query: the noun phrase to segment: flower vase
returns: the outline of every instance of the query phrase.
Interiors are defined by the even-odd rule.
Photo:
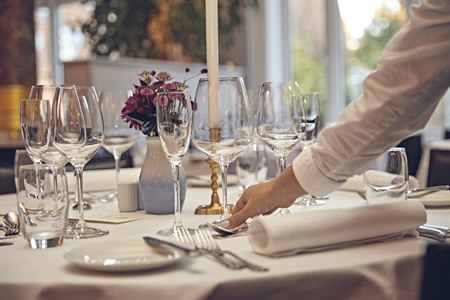
[[[174,214],[174,191],[172,171],[171,165],[165,154],[159,137],[147,137],[146,141],[147,145],[147,151],[141,171],[138,183],[140,198],[144,205],[145,212],[149,214]],[[183,207],[183,205],[186,193],[186,176],[183,168],[180,166],[180,195],[181,207]]]

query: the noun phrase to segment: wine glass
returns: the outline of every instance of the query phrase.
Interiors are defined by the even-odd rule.
[[[25,135],[24,139],[27,146],[27,150],[32,153],[32,156],[39,157],[39,159],[50,165],[54,176],[54,185],[58,192],[58,170],[66,165],[67,159],[53,146],[52,106],[59,94],[59,87],[52,85],[35,85],[31,87],[29,98],[26,104],[28,109],[26,115],[23,119],[25,131]],[[55,192],[55,202],[58,195]]]
[[[124,101],[128,98],[127,91],[102,91],[100,94],[100,105],[104,120],[104,129],[105,135],[102,147],[104,148],[113,155],[115,163],[116,177],[116,191],[110,196],[104,197],[101,199],[117,199],[117,187],[119,182],[120,170],[120,161],[122,154],[130,148],[136,141],[138,137],[138,131],[129,127],[130,126],[121,119],[121,111]]]
[[[79,213],[79,218],[77,223],[68,227],[66,234],[66,238],[74,238],[76,239],[98,237],[108,234],[108,230],[104,230],[92,227],[88,227],[84,219],[83,198],[83,170],[85,165],[95,154],[101,146],[104,138],[104,134],[103,119],[98,98],[94,87],[76,87],[72,85],[65,85],[60,87],[60,92],[53,111],[55,119],[54,126],[54,144],[59,151],[65,155],[69,162],[75,169],[77,181],[77,197]]]
[[[278,175],[285,170],[287,157],[290,152],[302,139],[303,134],[299,129],[301,125],[304,113],[300,88],[297,82],[293,81],[285,82],[265,82],[261,84],[258,94],[258,105],[256,117],[256,133],[271,149],[275,154],[278,160]],[[285,214],[289,213],[288,208],[280,208],[277,214]]]
[[[300,142],[302,149],[309,147],[317,140],[319,130],[320,118],[320,111],[319,107],[320,103],[319,98],[319,92],[312,92],[310,93],[306,93],[302,95],[302,99],[303,105],[305,112],[305,117],[300,128],[304,134]],[[298,198],[295,202],[296,205],[308,206],[325,204],[328,197],[320,197],[311,195],[309,196],[305,196]]]
[[[175,232],[183,227],[181,219],[181,211],[179,179],[179,171],[182,160],[188,149],[190,140],[192,123],[192,113],[190,96],[188,92],[178,91],[158,93],[157,100],[157,108],[156,112],[158,132],[164,152],[171,165],[173,174],[174,194],[174,223],[172,227],[167,229],[161,230],[157,232],[158,235],[169,236],[175,235]]]
[[[241,153],[245,151],[252,141],[253,137],[253,126],[250,106],[244,82],[241,77],[221,77],[217,83],[210,86],[217,86],[217,93],[212,92],[209,88],[209,84],[208,79],[203,78],[199,80],[196,92],[195,106],[197,106],[197,110],[193,114],[193,131],[192,129],[193,142],[196,147],[219,165],[222,173],[222,200],[223,212],[219,219],[212,223],[218,223],[228,218],[229,216],[227,200],[227,170],[230,162],[237,158]]]

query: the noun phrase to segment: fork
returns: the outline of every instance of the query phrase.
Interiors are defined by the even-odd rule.
[[[0,224],[0,229],[4,231],[5,232],[5,236],[9,236],[16,235],[20,232],[20,228],[18,224],[9,225],[5,226],[2,224]]]
[[[196,237],[199,242],[199,247],[205,249],[212,251],[223,257],[228,254],[238,261],[242,268],[247,268],[253,271],[264,272],[269,270],[268,268],[257,265],[246,260],[234,253],[228,250],[224,250],[219,246],[217,242],[212,236],[208,229],[201,229],[195,231]]]
[[[206,248],[200,246],[200,241],[194,240],[186,227],[175,228],[175,237],[178,242],[182,243],[191,247],[195,250],[210,255],[214,258],[220,263],[228,268],[236,270],[237,269],[241,269],[242,265],[234,262],[220,255],[216,252]]]

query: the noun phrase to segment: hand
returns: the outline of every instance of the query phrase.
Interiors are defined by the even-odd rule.
[[[236,204],[232,216],[228,219],[220,224],[222,226],[228,228],[233,228],[240,225],[248,219],[262,214],[264,215],[273,213],[276,209],[289,207],[299,197],[306,194],[306,193],[296,179],[291,166],[273,180],[251,186],[245,190]]]

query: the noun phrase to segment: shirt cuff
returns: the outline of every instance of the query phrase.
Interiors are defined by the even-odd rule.
[[[324,175],[316,166],[313,159],[312,154],[311,147],[307,148],[302,150],[302,151],[294,160],[292,164],[294,174],[297,180],[306,192],[312,195],[321,197],[326,195],[338,189],[345,181],[338,182],[331,179]]]

